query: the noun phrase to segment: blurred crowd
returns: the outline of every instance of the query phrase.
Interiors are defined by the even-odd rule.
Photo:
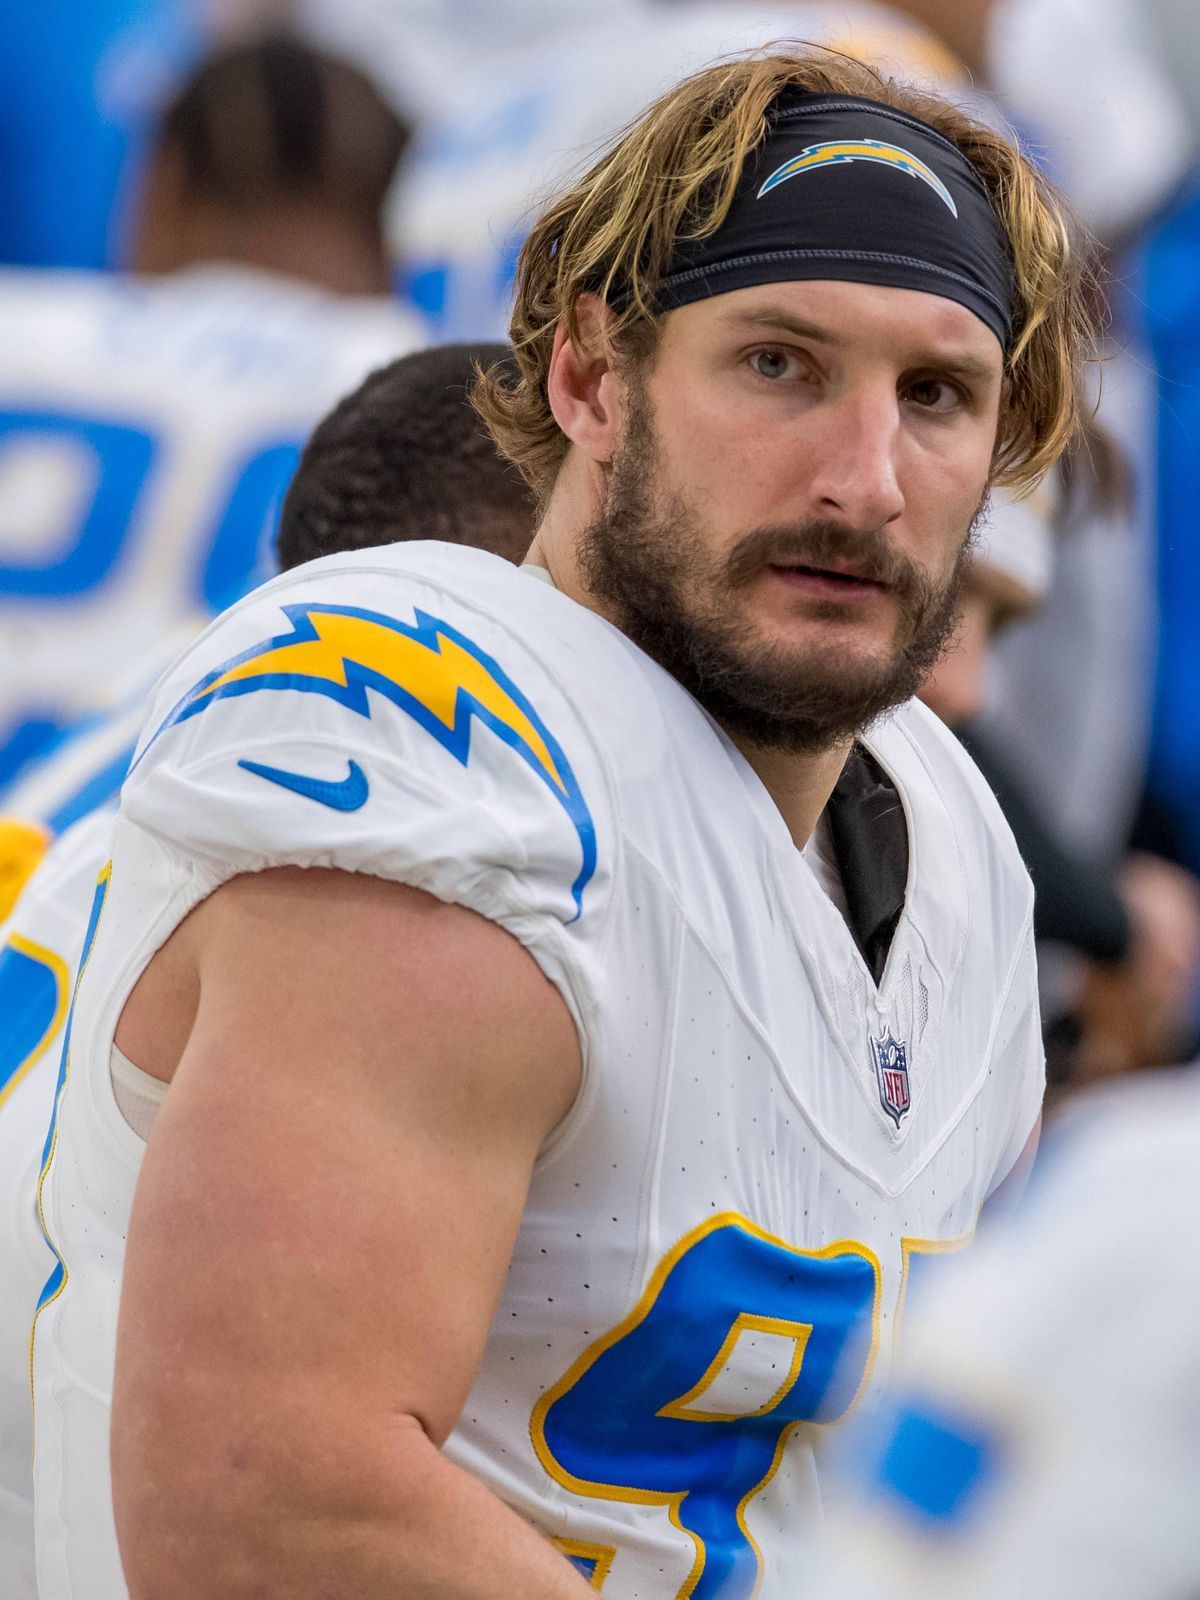
[[[927,701],[959,731],[1003,802],[1035,881],[1051,1086],[1191,1057],[1200,1013],[1200,629],[1200,550],[1190,531],[1200,464],[1200,194],[1197,190],[1200,28],[1182,0],[819,0],[765,5],[729,0],[97,0],[86,8],[58,1],[16,17],[0,50],[5,110],[0,126],[0,326],[0,912],[55,834],[115,791],[126,766],[145,684],[176,641],[273,568],[273,521],[308,431],[366,372],[407,351],[452,340],[503,339],[513,270],[531,206],[668,83],[719,55],[795,38],[851,53],[945,91],[1014,129],[1072,200],[1106,308],[1107,340],[1094,365],[1089,441],[1035,497],[990,505],[957,644],[926,688]]]

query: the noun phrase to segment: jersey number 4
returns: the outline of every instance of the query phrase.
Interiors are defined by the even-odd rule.
[[[741,1600],[754,1594],[762,1557],[744,1518],[748,1503],[765,1489],[780,1465],[789,1432],[799,1424],[833,1422],[846,1413],[867,1380],[877,1342],[881,1278],[880,1262],[863,1245],[841,1242],[812,1253],[794,1248],[735,1214],[722,1214],[686,1235],[660,1264],[638,1305],[625,1321],[591,1348],[541,1400],[532,1418],[532,1442],[553,1479],[583,1496],[666,1506],[673,1522],[694,1540],[696,1559],[677,1600]]]

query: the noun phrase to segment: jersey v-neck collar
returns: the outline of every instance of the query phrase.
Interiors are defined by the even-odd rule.
[[[777,806],[750,762],[715,719],[708,717],[746,789],[754,811],[777,856],[798,864],[829,915],[836,919],[870,988],[878,994],[903,920],[912,883],[912,820],[900,785],[875,750],[868,735],[855,742],[821,819],[830,829],[845,903],[845,911],[833,901],[804,850],[797,849]]]
[[[929,957],[943,982],[948,983],[961,959],[966,930],[963,872],[954,822],[930,774],[918,741],[905,725],[905,707],[864,733],[858,742],[884,775],[902,808],[907,855],[907,874],[885,960],[877,981],[845,917],[829,897],[802,851],[797,849],[778,808],[750,763],[714,718],[708,718],[740,780],[772,858],[784,905],[797,924],[797,941],[803,954],[821,964],[824,982],[841,980],[848,959],[862,975],[872,1011],[880,1014],[890,1009],[892,974],[906,955]],[[817,941],[805,938],[800,922],[813,918],[824,929]]]
[[[873,1120],[893,1148],[906,1144],[920,1118],[905,1114],[897,1124],[881,1105],[871,1041],[893,1037],[906,1045],[912,1110],[917,1111],[936,1058],[944,1008],[963,957],[967,932],[965,879],[957,828],[909,719],[926,715],[922,707],[894,714],[864,735],[860,743],[889,781],[902,808],[909,865],[903,899],[883,968],[876,982],[846,919],[829,897],[809,861],[796,847],[781,815],[751,765],[722,730],[718,730],[757,821],[766,857],[764,867],[775,886],[801,970],[806,972],[814,999]],[[816,1072],[795,1089],[811,1121],[855,1166],[885,1185],[891,1180],[849,1155],[832,1080]],[[794,1063],[783,1069],[786,1077],[798,1070]]]

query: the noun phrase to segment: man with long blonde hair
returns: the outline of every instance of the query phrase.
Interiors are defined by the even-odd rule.
[[[1015,149],[953,108],[836,56],[793,53],[723,63],[665,94],[534,226],[520,268],[513,331],[518,370],[487,375],[477,404],[544,508],[527,568],[431,543],[329,558],[270,583],[231,611],[159,682],[96,899],[41,1190],[47,1236],[59,1257],[35,1329],[39,1576],[43,1598],[526,1600],[791,1597],[801,1590],[820,1519],[819,1438],[887,1372],[912,1258],[957,1247],[1033,1135],[1043,1086],[1027,878],[994,802],[952,737],[909,696],[950,633],[972,527],[992,483],[1032,484],[1072,437],[1083,312],[1067,228],[1056,205]],[[147,1142],[121,1120],[113,1067],[168,1085]]]

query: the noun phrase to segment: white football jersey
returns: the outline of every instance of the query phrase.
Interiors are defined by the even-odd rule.
[[[920,705],[908,705],[869,736],[868,747],[897,784],[911,839],[907,900],[877,989],[848,930],[749,764],[695,701],[619,631],[541,581],[479,551],[427,543],[332,557],[276,579],[221,617],[158,684],[114,832],[112,868],[80,983],[70,1058],[42,1203],[60,1261],[35,1332],[39,1579],[43,1600],[66,1600],[86,1572],[88,1600],[123,1598],[107,1478],[114,1339],[125,1228],[144,1147],[115,1106],[109,1064],[118,1014],[147,961],[192,907],[231,875],[287,863],[371,872],[476,910],[518,937],[559,989],[580,1031],[585,1078],[574,1109],[540,1152],[499,1310],[471,1396],[446,1448],[615,1597],[794,1597],[821,1519],[816,1454],[823,1431],[887,1373],[910,1260],[966,1241],[985,1197],[1016,1160],[1039,1113],[1042,1075],[1028,879],[994,801],[952,736]]]
[[[1200,1297],[1200,1069],[1194,1067],[1105,1090],[1051,1134],[1022,1208],[921,1298],[908,1333],[903,1376],[878,1423],[869,1485],[834,1528],[829,1568],[816,1588],[824,1600],[1170,1600],[1200,1594],[1200,1544],[1195,1533],[1200,1484]]]
[[[417,320],[387,301],[338,297],[281,277],[230,266],[213,265],[150,281],[104,274],[0,272],[0,784],[46,733],[103,702],[106,683],[137,654],[194,618],[207,618],[275,566],[268,544],[277,506],[311,426],[371,370],[421,344]]]
[[[98,872],[107,859],[113,813],[107,812],[78,825],[59,841],[25,890],[13,914],[0,927],[0,1594],[7,1600],[36,1600],[34,1569],[30,1331],[39,1296],[56,1262],[37,1219],[37,1189],[60,1062],[63,1026]]]

